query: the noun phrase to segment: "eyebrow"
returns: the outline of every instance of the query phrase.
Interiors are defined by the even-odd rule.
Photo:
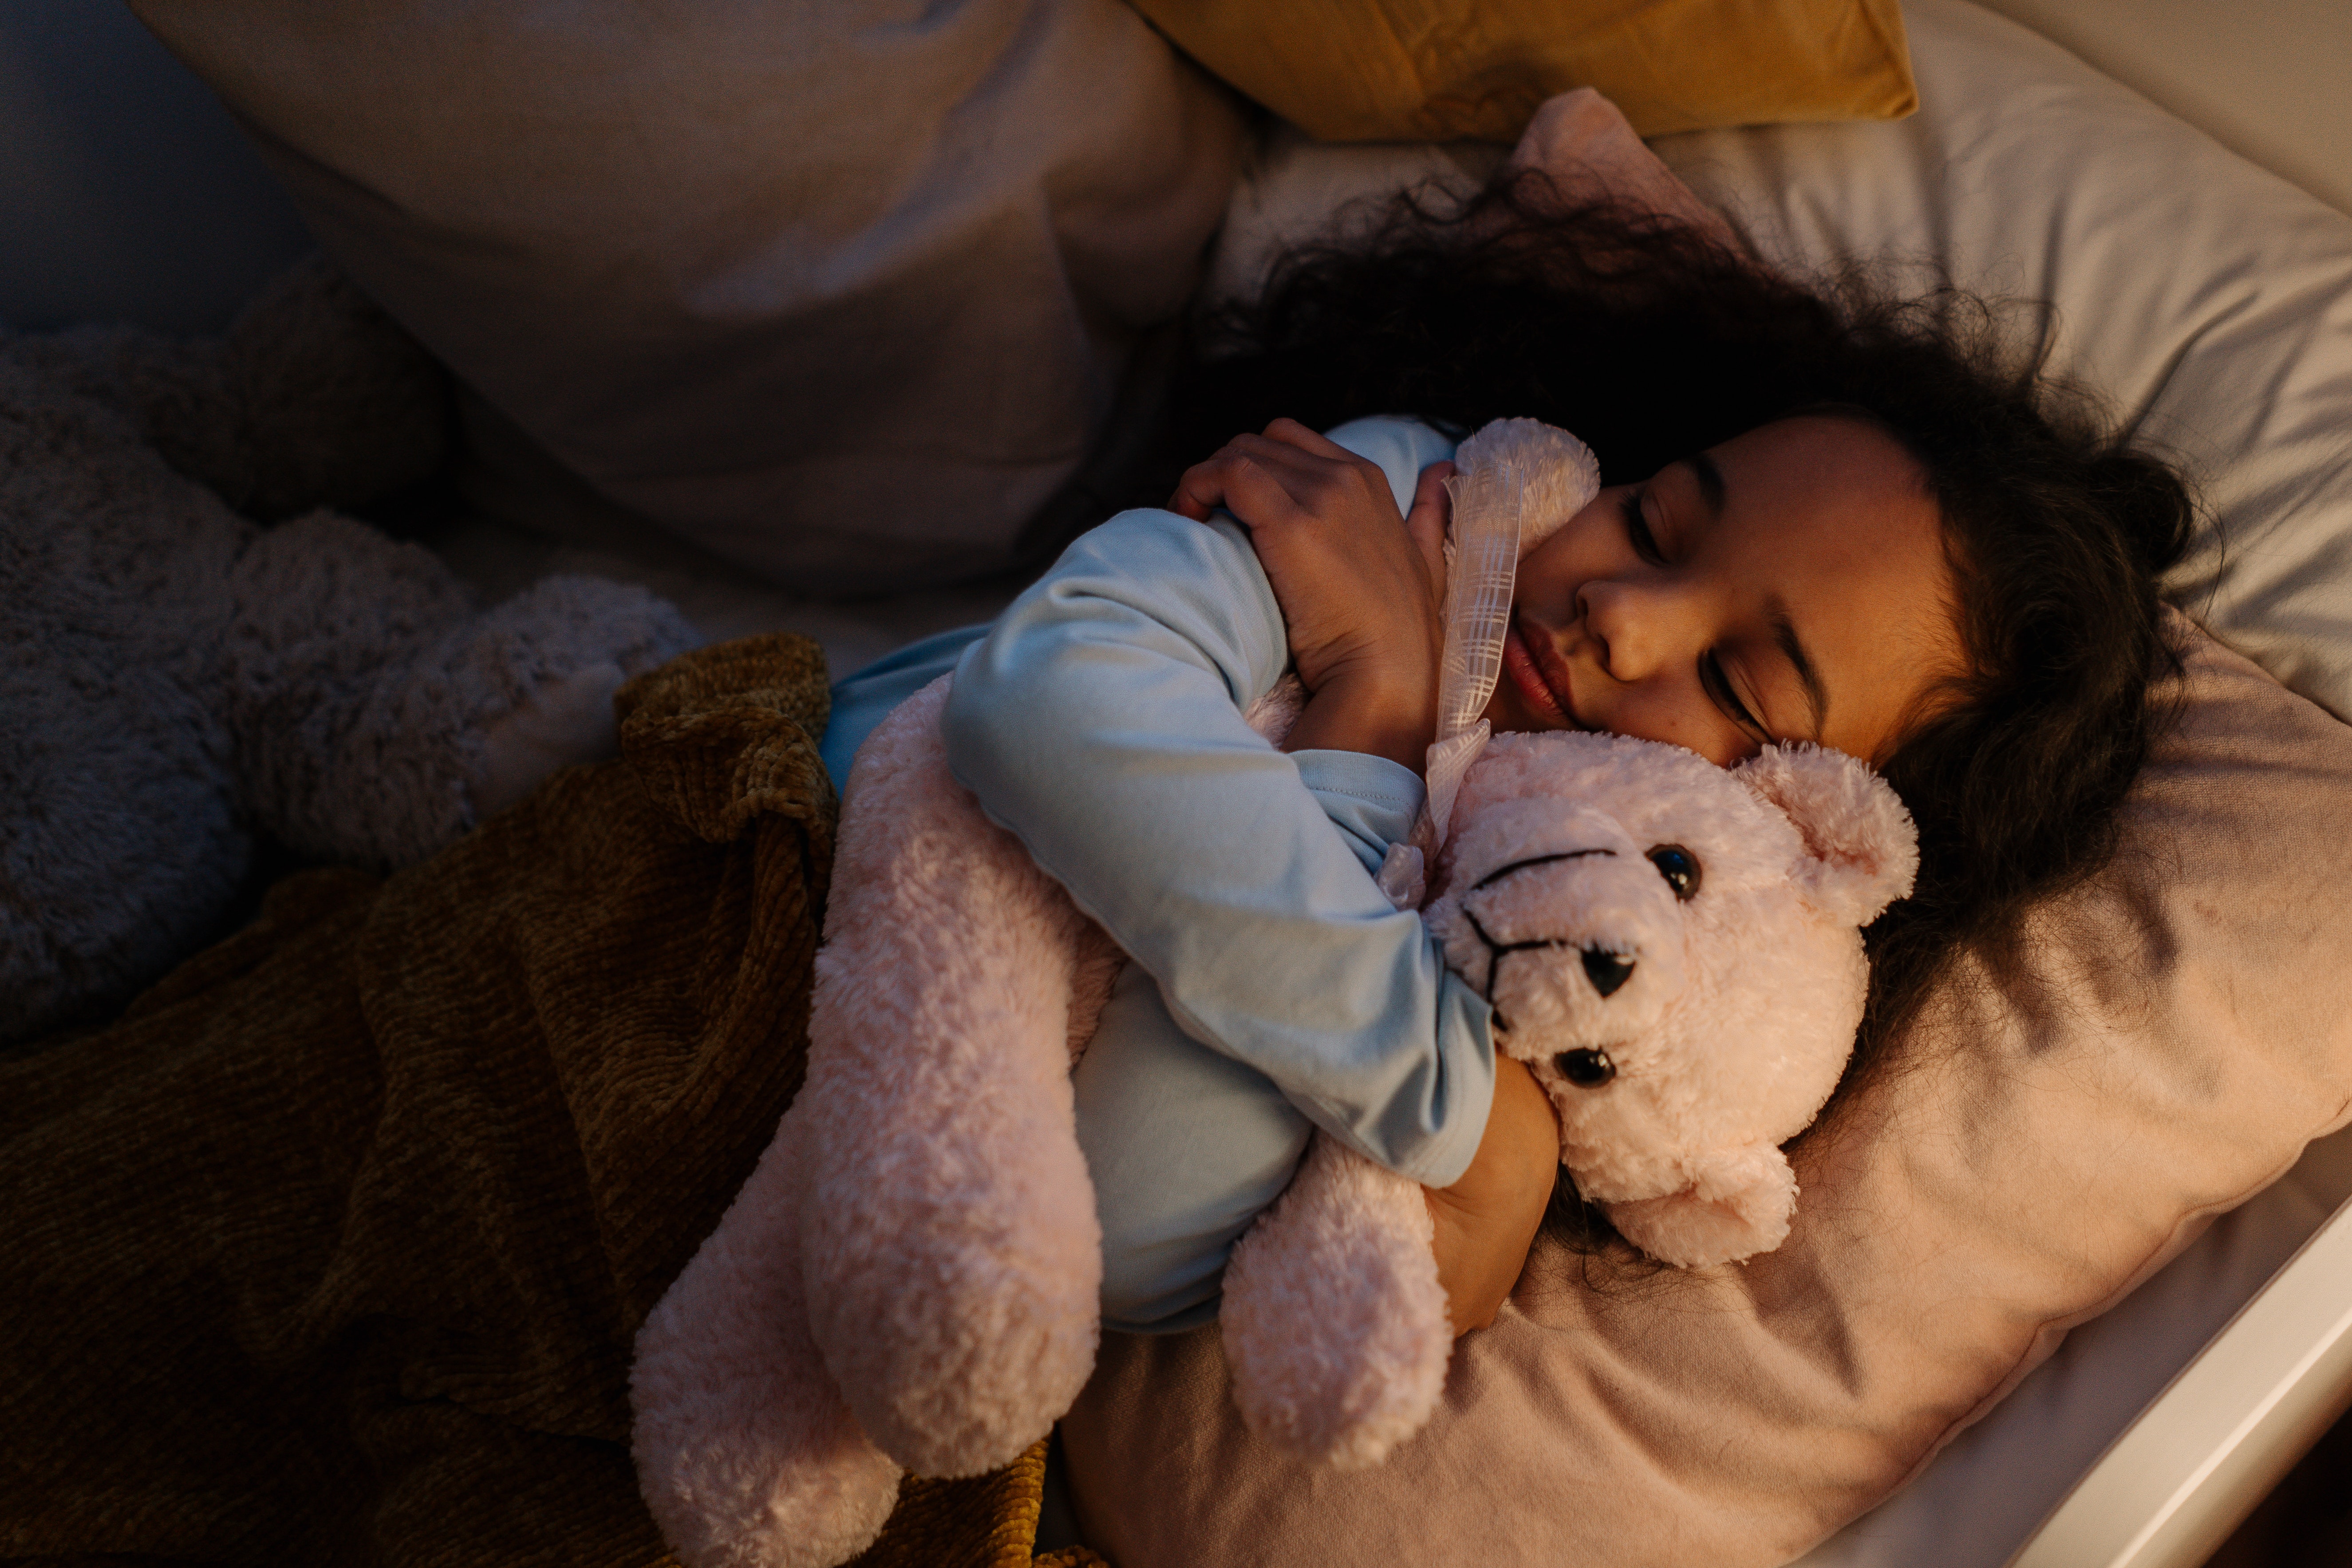
[[[1776,645],[1795,671],[1805,693],[1814,741],[1819,743],[1828,706],[1828,695],[1811,658],[1798,635],[1784,601],[1776,595],[1765,601],[1768,619]],[[1722,473],[1708,453],[1700,450],[1683,459],[1692,472],[1709,510],[1719,517],[1725,506],[1727,491]]]
[[[1814,665],[1799,637],[1783,601],[1776,595],[1766,600],[1766,610],[1776,645],[1792,666],[1804,689],[1811,714],[1813,736],[1817,742],[1822,732],[1828,705],[1828,696]]]

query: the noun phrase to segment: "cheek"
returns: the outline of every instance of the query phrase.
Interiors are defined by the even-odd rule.
[[[1555,626],[1573,617],[1575,592],[1587,581],[1613,570],[1632,553],[1624,538],[1620,505],[1628,487],[1601,490],[1594,500],[1531,546],[1524,544],[1515,584],[1515,599]]]
[[[1756,755],[1760,749],[1748,735],[1725,721],[1693,677],[1685,685],[1663,673],[1634,685],[1602,689],[1586,708],[1584,718],[1609,732],[1672,744],[1694,752],[1717,766],[1727,768]]]

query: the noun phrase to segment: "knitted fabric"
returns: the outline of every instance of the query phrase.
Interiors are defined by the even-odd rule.
[[[638,1494],[628,1455],[627,1358],[638,1323],[740,1185],[797,1087],[835,805],[815,749],[827,702],[822,656],[806,640],[777,636],[693,653],[622,689],[622,757],[563,773],[430,862],[381,880],[344,868],[301,872],[274,888],[254,923],[177,969],[111,1024],[0,1054],[0,1560],[652,1568],[667,1555]],[[1029,1561],[1042,1454],[995,1478],[908,1487],[906,1510],[871,1561],[953,1568]]]

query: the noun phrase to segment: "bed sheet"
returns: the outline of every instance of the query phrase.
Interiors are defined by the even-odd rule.
[[[943,630],[990,621],[1008,605],[1020,584],[1002,580],[866,599],[830,601],[806,598],[648,525],[636,529],[606,522],[591,540],[556,539],[475,511],[449,521],[425,540],[487,602],[498,602],[551,574],[582,574],[642,584],[673,602],[711,644],[773,630],[812,637],[823,647],[832,680],[839,679],[898,647]]]

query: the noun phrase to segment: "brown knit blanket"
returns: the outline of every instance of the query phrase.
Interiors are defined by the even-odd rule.
[[[798,1083],[835,806],[815,748],[827,711],[823,658],[805,639],[773,636],[692,654],[623,689],[621,758],[564,773],[431,862],[381,882],[348,870],[307,871],[277,886],[253,925],[181,967],[110,1026],[15,1050],[0,1071],[0,1558],[48,1563],[639,1566],[665,1561],[628,1458],[627,1372],[635,1329],[745,1179]],[[1036,1511],[1036,1458],[999,1476],[949,1486],[913,1482],[872,1564],[1028,1563]]]

